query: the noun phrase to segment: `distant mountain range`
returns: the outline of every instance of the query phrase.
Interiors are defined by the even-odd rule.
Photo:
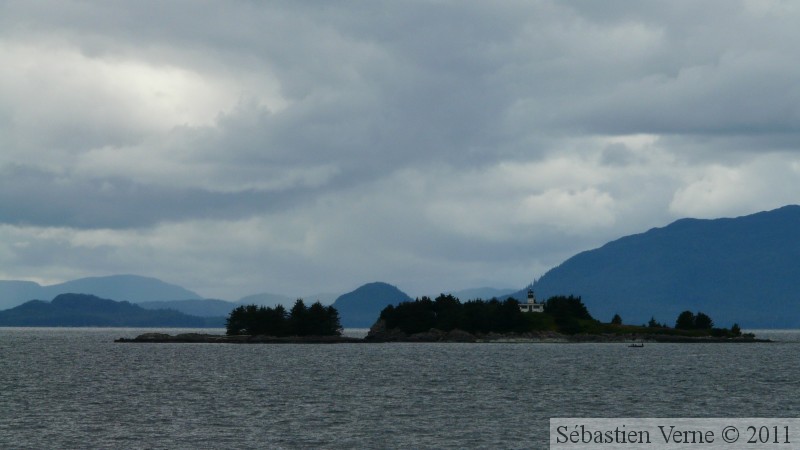
[[[553,295],[580,295],[592,315],[602,321],[609,321],[614,314],[621,314],[624,323],[643,324],[653,317],[659,322],[673,324],[679,313],[685,310],[701,311],[711,316],[718,325],[727,327],[736,322],[745,328],[800,328],[800,206],[792,205],[771,211],[735,218],[710,220],[682,219],[664,227],[618,239],[596,249],[579,253],[546,273],[533,285],[538,298],[544,300]],[[292,306],[294,298],[272,294],[259,294],[242,298],[238,302],[204,299],[190,290],[152,278],[129,275],[85,278],[50,286],[24,281],[0,281],[0,309],[15,307],[27,301],[49,299],[64,293],[91,294],[101,298],[137,303],[144,309],[168,309],[199,317],[225,317],[239,304],[277,305]],[[333,302],[345,327],[370,327],[385,306],[412,299],[393,285],[377,282],[367,284],[339,297]],[[505,297],[509,290],[479,288],[450,293],[464,301],[477,298]],[[527,290],[521,290],[509,295],[524,301]],[[307,305],[318,299],[327,304],[331,299],[305,298]]]
[[[537,297],[543,299],[559,294],[580,295],[593,317],[608,322],[616,312],[626,323],[643,324],[652,317],[673,326],[679,313],[685,310],[701,311],[711,316],[719,326],[729,326],[736,321],[745,328],[800,328],[800,206],[794,205],[742,217],[710,220],[681,219],[665,227],[621,238],[596,249],[579,253],[546,273],[534,285]],[[525,299],[525,290],[513,294],[518,299]]]
[[[64,312],[58,300],[52,305],[44,299],[59,298],[63,294],[87,294],[107,301],[126,302],[126,308],[118,307],[131,313],[133,317],[143,317],[140,309],[146,311],[166,310],[203,320],[199,321],[184,320],[187,325],[194,327],[211,319],[224,326],[224,321],[218,319],[227,317],[236,306],[253,304],[272,307],[280,304],[289,309],[297,299],[277,294],[263,293],[243,297],[235,302],[217,299],[204,299],[193,291],[153,278],[134,275],[115,275],[103,277],[90,277],[47,286],[28,281],[0,281],[0,309],[6,318],[15,317],[16,324],[36,323],[43,327],[45,323],[59,323],[57,315]],[[395,287],[384,283],[377,282],[364,285],[352,292],[337,297],[331,294],[318,294],[305,299],[307,304],[319,301],[325,305],[334,303],[339,311],[342,325],[346,327],[369,327],[374,323],[382,309],[387,305],[409,300],[410,297]],[[153,325],[136,325],[141,326],[158,326],[159,320],[152,319]],[[144,324],[148,321],[143,319],[136,323]],[[35,314],[40,314],[41,318],[33,319]],[[111,320],[101,326],[110,326]],[[28,317],[22,321],[20,314]],[[0,321],[0,326],[10,322]],[[66,323],[73,319],[65,318]]]
[[[154,278],[131,275],[115,275],[104,277],[90,277],[47,286],[27,281],[0,281],[0,309],[6,309],[0,312],[0,326],[70,326],[74,323],[96,326],[114,326],[115,320],[104,314],[112,310],[120,317],[129,314],[133,323],[117,326],[158,326],[169,321],[169,326],[183,326],[196,327],[211,323],[224,327],[224,320],[237,305],[252,304],[273,307],[281,303],[289,310],[296,299],[287,296],[265,293],[247,296],[236,302],[216,299],[204,299],[194,292]],[[389,304],[394,304],[411,299],[395,287],[384,283],[371,283],[338,297],[334,301],[331,294],[320,294],[306,299],[307,305],[317,301],[327,304],[334,302],[340,313],[341,323],[346,327],[369,327],[374,323],[382,309]],[[103,302],[79,302],[88,309],[95,305],[103,319],[83,317],[86,310],[75,316],[75,311],[62,308],[64,298],[81,298],[81,294],[99,299]],[[52,302],[43,301],[50,298],[59,299]],[[149,316],[144,313],[153,311],[156,315]],[[119,304],[112,308],[108,302],[112,302]],[[63,297],[67,294],[79,297]]]
[[[174,310],[149,310],[125,301],[119,302],[85,294],[62,294],[57,296],[50,302],[31,300],[8,310],[0,311],[0,326],[32,326],[47,327],[52,326],[73,327],[224,327],[225,317],[208,318],[190,316]]]
[[[0,310],[15,307],[27,301],[36,299],[41,300],[51,299],[60,294],[69,293],[91,294],[104,298],[135,303],[147,309],[173,309],[192,315],[208,317],[226,315],[239,304],[254,304],[273,307],[280,304],[290,308],[296,299],[278,294],[262,293],[243,297],[236,302],[217,299],[205,299],[195,292],[174,284],[167,283],[156,278],[133,275],[113,275],[100,277],[88,277],[57,284],[44,286],[30,281],[0,280]],[[330,304],[339,296],[335,294],[317,294],[306,299],[307,302],[319,301],[326,305]]]
[[[26,301],[36,299],[51,299],[60,294],[67,293],[78,293],[91,294],[104,298],[108,298],[120,301],[127,301],[135,303],[147,301],[201,299],[203,298],[196,293],[176,285],[164,282],[155,278],[132,275],[115,275],[111,276],[84,278],[53,285],[42,286],[34,282],[26,281],[0,281],[0,309],[7,309],[21,304]]]

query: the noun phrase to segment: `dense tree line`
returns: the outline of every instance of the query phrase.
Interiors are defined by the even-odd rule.
[[[740,336],[742,333],[739,325],[734,323],[730,330],[723,328],[716,328],[712,319],[706,314],[699,311],[695,314],[688,310],[680,313],[676,320],[675,329],[684,330],[698,330],[707,332],[713,336]]]
[[[548,299],[544,304],[544,313],[553,317],[558,331],[568,334],[574,334],[586,331],[586,324],[597,322],[590,314],[580,297],[571,296],[555,296]]]
[[[604,324],[593,318],[579,296],[555,296],[544,301],[544,313],[522,312],[519,308],[519,302],[512,298],[502,301],[495,299],[462,302],[454,296],[442,294],[435,299],[424,297],[384,308],[380,315],[387,329],[396,329],[410,335],[435,329],[447,331],[458,329],[474,334],[525,332],[550,330],[566,334],[641,333],[674,334],[698,336],[736,337],[742,335],[739,326],[735,324],[731,329],[715,328],[713,320],[705,313],[685,311],[679,315],[674,329],[659,323],[653,317],[646,326],[624,325],[620,315],[616,313],[609,324]]]
[[[342,330],[338,311],[332,306],[323,306],[320,302],[316,302],[309,307],[306,306],[302,299],[298,299],[288,313],[283,306],[269,307],[253,305],[239,306],[232,311],[226,321],[226,335],[265,335],[281,337],[286,336],[319,336],[340,335]]]
[[[546,314],[550,314],[556,317],[569,317],[581,320],[594,320],[583,303],[580,297],[571,296],[555,296],[548,299],[544,304],[544,311]]]
[[[390,305],[381,312],[380,319],[385,321],[387,329],[398,329],[408,334],[425,332],[431,329],[446,331],[458,329],[471,333],[498,333],[521,332],[550,329],[557,329],[567,332],[580,332],[582,320],[593,320],[579,297],[554,297],[545,302],[544,313],[524,313],[520,311],[518,300],[511,298],[502,301],[497,299],[486,300],[473,300],[462,303],[459,299],[451,295],[442,294],[435,299],[422,297],[410,302],[404,302],[394,306]]]
[[[677,318],[674,328],[670,328],[666,323],[659,323],[653,316],[648,323],[647,328],[663,330],[678,330],[681,332],[687,332],[695,334],[708,335],[719,337],[737,337],[742,336],[741,327],[735,322],[730,329],[715,327],[713,319],[706,314],[698,311],[696,314],[688,310],[680,313]],[[749,333],[748,336],[753,336]]]
[[[707,315],[701,312],[695,314],[688,310],[681,312],[676,320],[675,329],[692,330],[708,330],[712,329],[714,324],[712,319]]]
[[[523,314],[519,309],[519,302],[513,298],[503,301],[493,299],[488,301],[474,300],[463,303],[457,298],[451,295],[442,294],[433,300],[427,296],[408,302],[388,306],[381,312],[380,319],[385,320],[387,329],[399,329],[408,334],[424,332],[433,328],[445,331],[458,329],[472,333],[507,332],[519,332],[526,331],[528,323]]]

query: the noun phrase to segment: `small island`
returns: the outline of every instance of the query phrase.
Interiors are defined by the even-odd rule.
[[[749,334],[743,334],[736,323],[729,329],[714,327],[713,319],[701,312],[684,311],[679,315],[674,328],[651,319],[649,324],[640,326],[623,324],[622,319],[617,313],[609,323],[603,323],[592,317],[579,296],[555,296],[542,303],[537,302],[532,290],[528,290],[528,303],[521,303],[512,298],[502,301],[494,299],[488,301],[476,300],[463,303],[451,295],[441,295],[434,300],[427,297],[385,308],[381,313],[378,321],[371,329],[365,340],[380,342],[591,342],[768,342]]]
[[[231,311],[226,321],[226,335],[218,335],[194,333],[179,334],[174,336],[162,333],[145,333],[133,339],[120,338],[114,342],[184,343],[359,343],[364,342],[364,339],[343,337],[338,311],[331,306],[323,306],[319,301],[307,307],[302,299],[298,299],[289,312],[281,305],[270,307],[252,305],[240,306]]]
[[[227,335],[192,333],[184,333],[173,335],[162,333],[146,333],[133,338],[119,338],[114,342],[125,343],[216,343],[239,344],[325,344],[348,343],[366,343],[365,339],[347,337],[339,335],[333,336],[285,336],[281,337],[266,335]]]
[[[365,343],[416,342],[636,342],[712,343],[770,342],[742,332],[736,323],[730,329],[715,327],[712,318],[701,312],[684,311],[678,316],[674,327],[658,323],[653,317],[647,325],[626,325],[617,313],[609,323],[603,323],[591,316],[580,297],[568,296],[555,296],[542,303],[538,302],[530,289],[527,304],[514,299],[471,300],[463,303],[455,296],[442,294],[435,299],[424,297],[384,308],[364,339],[343,336],[336,309],[316,302],[309,307],[299,298],[289,312],[279,305],[273,308],[253,305],[236,307],[226,320],[226,335],[216,335],[189,333],[173,336],[160,333],[147,333],[132,339],[119,339],[114,342],[209,343]]]

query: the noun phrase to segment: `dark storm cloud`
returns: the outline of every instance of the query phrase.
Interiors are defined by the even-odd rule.
[[[138,183],[131,180],[115,178],[85,179],[20,167],[13,167],[0,171],[0,223],[43,227],[106,228],[131,228],[150,227],[164,221],[180,221],[188,218],[199,219],[229,219],[269,213],[289,207],[298,207],[309,195],[308,190],[296,189],[277,195],[263,192],[245,191],[230,193],[212,192],[195,189],[168,188]]]
[[[271,3],[267,5],[204,3],[196,7],[198,14],[181,14],[184,3],[135,3],[87,5],[66,3],[52,11],[16,4],[33,12],[10,9],[7,18],[19,14],[32,18],[30,27],[9,26],[19,34],[63,36],[89,54],[113,58],[132,53],[159,62],[176,60],[196,70],[209,70],[216,73],[268,70],[274,73],[290,107],[257,124],[262,130],[242,128],[243,136],[226,133],[231,142],[217,142],[228,151],[258,159],[246,141],[254,142],[270,158],[331,160],[361,177],[433,162],[467,166],[492,164],[499,158],[537,157],[542,149],[519,144],[540,135],[555,133],[638,134],[675,134],[782,133],[797,131],[798,115],[792,88],[800,63],[770,54],[774,40],[744,41],[724,22],[743,23],[755,31],[768,19],[752,19],[743,8],[720,8],[712,17],[706,5],[640,5],[629,2],[594,5],[590,2],[487,5],[480,3],[372,3],[351,9],[343,5]],[[784,19],[768,31],[777,39],[792,32]],[[108,138],[86,140],[86,147],[110,144]]]
[[[0,131],[0,265],[13,268],[28,251],[63,253],[47,271],[53,279],[114,264],[114,270],[135,272],[142,263],[191,282],[225,279],[231,285],[281,285],[285,293],[312,277],[320,288],[350,286],[385,273],[425,288],[440,282],[449,288],[478,279],[521,285],[573,252],[689,214],[704,217],[743,213],[800,200],[786,189],[798,181],[800,141],[800,54],[796,49],[800,8],[791,3],[772,1],[639,2],[635,1],[436,2],[58,1],[6,1],[0,4]],[[229,231],[230,241],[215,244],[204,237]],[[270,267],[276,275],[265,280],[251,267]],[[72,250],[87,262],[65,264]],[[192,269],[175,268],[191,259]],[[55,239],[46,230],[61,229]]]

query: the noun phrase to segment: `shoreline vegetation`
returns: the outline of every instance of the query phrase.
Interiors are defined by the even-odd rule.
[[[161,333],[146,333],[133,338],[120,338],[113,341],[120,343],[208,343],[231,344],[370,344],[393,343],[570,343],[623,343],[627,344],[638,343],[765,343],[774,341],[752,337],[723,338],[710,336],[642,335],[635,334],[627,335],[591,335],[587,334],[567,335],[549,332],[545,333],[522,333],[474,335],[458,330],[447,332],[439,330],[429,330],[431,331],[407,336],[360,338],[341,336],[292,336],[280,337],[261,335],[242,335],[232,336],[217,334],[188,333],[173,335]]]
[[[237,344],[278,343],[301,344],[425,342],[488,343],[736,343],[772,342],[768,339],[756,339],[753,334],[743,333],[735,323],[730,329],[713,327],[713,319],[701,312],[684,311],[678,317],[674,328],[651,319],[649,324],[640,326],[623,324],[620,316],[616,313],[610,323],[602,323],[591,316],[579,297],[555,296],[544,302],[544,312],[522,312],[516,299],[462,302],[453,296],[442,294],[434,300],[426,297],[385,307],[365,338],[343,336],[336,310],[316,303],[308,308],[299,298],[291,310],[250,306],[236,308],[229,316],[225,335],[190,333],[171,335],[160,333],[146,333],[131,339],[122,337],[114,342],[149,343],[224,343]]]

